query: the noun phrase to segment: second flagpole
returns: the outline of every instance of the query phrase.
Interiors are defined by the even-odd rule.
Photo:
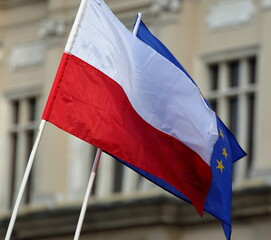
[[[102,150],[98,148],[96,154],[92,169],[87,187],[87,188],[83,202],[81,209],[81,210],[74,237],[74,240],[78,240],[80,236],[81,231],[85,215],[88,203],[89,196],[90,196],[93,185],[97,171],[97,170],[102,152]]]

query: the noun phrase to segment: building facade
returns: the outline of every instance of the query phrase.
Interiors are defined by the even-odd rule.
[[[271,0],[108,0],[107,4],[123,23],[131,30],[137,12],[143,12],[143,20],[152,31],[174,54],[194,79],[219,116],[235,135],[248,156],[234,165],[234,188],[232,213],[233,225],[233,239],[271,239],[271,155],[269,150],[271,135],[270,91],[271,61]],[[43,110],[70,30],[80,2],[79,0],[0,0],[0,188],[0,237],[4,236],[12,209],[40,121]],[[83,228],[81,239],[100,239],[165,240],[224,239],[223,231],[219,221],[207,214],[201,219],[190,205],[171,196],[122,165],[107,155],[103,153]],[[14,231],[14,239],[68,239],[73,236],[96,150],[97,149],[47,123],[26,190]]]

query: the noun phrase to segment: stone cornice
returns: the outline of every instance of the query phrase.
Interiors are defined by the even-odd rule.
[[[146,197],[134,197],[129,199],[121,197],[105,201],[100,201],[92,202],[88,207],[87,214],[84,222],[83,231],[84,234],[100,231],[106,231],[111,230],[149,226],[194,226],[198,224],[219,223],[215,218],[207,214],[200,218],[193,207],[185,202],[171,196],[158,193],[152,196],[146,194]],[[21,212],[14,229],[17,239],[33,239],[54,237],[72,235],[77,221],[80,208],[80,204],[71,206],[60,206],[48,209],[33,209],[29,211]],[[252,219],[256,217],[262,217],[271,216],[271,186],[259,186],[237,190],[233,195],[232,213],[233,227],[235,222],[243,219]],[[0,220],[0,238],[4,233],[8,223],[8,217],[3,217]]]
[[[206,18],[207,24],[209,29],[212,30],[218,30],[228,28],[238,27],[249,23],[253,19],[255,11],[256,11],[254,2],[251,0],[226,0],[228,1],[223,0],[225,1],[220,1],[210,4],[209,7],[208,14]]]
[[[41,2],[45,2],[48,0],[0,0],[0,10],[5,9],[13,8],[18,7],[24,6],[26,5],[33,4]]]
[[[132,1],[128,1],[124,4],[123,2],[118,3],[120,0],[114,0],[108,2],[110,8],[127,27],[130,28],[132,27],[135,19],[136,13],[141,12],[143,13],[143,19],[145,23],[152,22],[157,22],[158,19],[166,15],[168,18],[166,19],[175,19],[170,17],[174,16],[178,12],[180,8],[181,0],[146,0]]]

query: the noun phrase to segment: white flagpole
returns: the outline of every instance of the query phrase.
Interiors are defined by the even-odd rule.
[[[5,238],[5,240],[10,240],[11,235],[13,230],[16,219],[20,205],[27,182],[31,171],[36,154],[45,126],[46,122],[45,120],[41,120],[38,131],[36,139],[32,149],[31,152],[26,168],[21,184],[16,200],[11,217],[8,228]]]
[[[87,188],[83,202],[81,209],[81,210],[74,237],[74,240],[78,240],[80,236],[81,230],[83,223],[87,207],[88,203],[89,196],[90,196],[93,185],[97,171],[102,151],[100,148],[98,148],[96,154],[92,169],[87,187]]]
[[[97,151],[92,169],[89,181],[85,195],[81,209],[81,210],[74,237],[74,240],[79,240],[80,235],[84,219],[88,203],[88,200],[92,189],[96,174],[100,158],[102,151],[101,149],[97,149]],[[142,13],[139,12],[138,15],[136,23],[133,30],[133,35],[136,36],[138,31],[139,25],[142,17]]]
[[[140,11],[137,15],[137,19],[133,30],[133,35],[136,36],[138,31],[139,27],[142,17],[142,13]]]
[[[77,35],[78,30],[78,26],[79,26],[85,11],[87,5],[87,0],[81,0],[78,11],[75,18],[72,28],[67,41],[65,48],[65,52],[70,54],[71,51]]]
[[[41,139],[42,134],[44,130],[46,122],[45,120],[41,120],[41,122],[39,128],[38,134],[31,152],[27,165],[23,178],[19,191],[14,207],[10,221],[7,232],[5,238],[5,240],[10,240],[10,239],[14,226],[18,212],[19,208],[23,195],[30,173],[33,163],[37,150],[39,144]],[[71,50],[77,33],[78,28],[77,27],[81,20],[81,18],[85,9],[86,3],[87,0],[82,0],[80,4],[78,12],[75,19],[75,23],[74,23],[65,48],[66,53],[67,51],[69,54]]]
[[[12,213],[11,217],[7,231],[5,238],[5,240],[10,240],[11,235],[13,230],[16,219],[23,195],[29,176],[31,171],[36,154],[39,145],[45,126],[46,122],[45,120],[41,120],[39,127],[37,136],[30,155],[26,168],[16,200]],[[87,0],[81,0],[81,1],[78,12],[76,16],[75,23],[74,23],[65,48],[65,52],[71,53],[70,52],[71,50],[78,30],[77,26],[80,22],[82,16],[85,9],[86,3]]]

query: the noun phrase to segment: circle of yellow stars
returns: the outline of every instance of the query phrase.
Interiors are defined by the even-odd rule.
[[[217,166],[216,168],[219,169],[222,174],[223,172],[223,171],[225,168],[223,164],[223,160],[216,160],[218,165]],[[227,161],[228,155],[226,148],[222,147],[222,154]],[[220,128],[219,130],[219,134],[221,138],[222,136],[223,142],[225,137],[222,130]]]

